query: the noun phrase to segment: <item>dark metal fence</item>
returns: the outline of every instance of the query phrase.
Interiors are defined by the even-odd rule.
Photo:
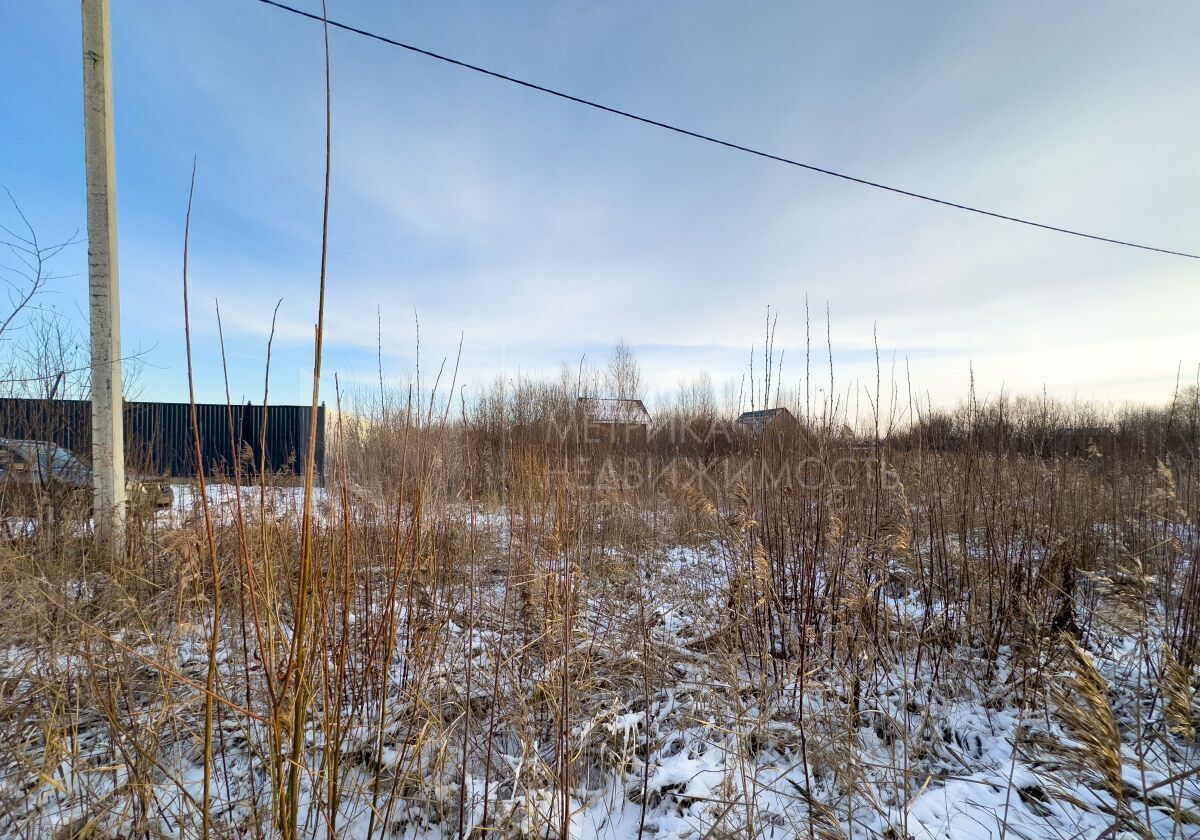
[[[241,458],[241,470],[247,477],[257,476],[263,463],[270,474],[301,475],[308,445],[312,407],[283,405],[265,407],[249,403],[245,405],[196,404],[201,453],[206,473],[232,476],[234,459]],[[183,477],[196,475],[196,452],[190,410],[188,403],[125,402],[124,410],[125,453],[130,468],[149,473]],[[0,398],[0,437],[51,441],[88,459],[91,446],[91,406],[89,401]],[[323,471],[325,443],[325,405],[317,408],[315,474],[319,484]]]

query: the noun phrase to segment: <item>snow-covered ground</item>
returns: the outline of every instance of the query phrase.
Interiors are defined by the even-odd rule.
[[[1088,654],[1102,679],[1121,734],[1119,792],[1043,693],[1026,692],[1030,664],[1006,648],[996,662],[966,641],[936,659],[908,642],[935,618],[901,586],[881,601],[887,620],[872,667],[852,676],[825,666],[779,662],[762,669],[715,639],[725,622],[728,559],[716,542],[607,557],[628,579],[582,586],[568,661],[522,650],[515,625],[500,618],[504,581],[481,572],[476,584],[477,614],[469,622],[447,610],[440,618],[441,658],[423,678],[421,714],[415,714],[410,661],[394,656],[386,694],[365,704],[380,714],[341,721],[342,789],[335,830],[338,837],[557,837],[564,822],[552,713],[536,697],[567,671],[571,775],[566,786],[569,833],[573,838],[889,838],[899,840],[1200,837],[1200,749],[1168,730],[1160,690],[1143,675],[1160,654],[1156,612],[1143,639],[1096,631]],[[19,644],[0,652],[5,765],[0,770],[0,837],[120,837],[137,824],[150,836],[197,837],[203,777],[201,743],[208,638],[199,619],[166,635],[123,632],[103,656],[78,650],[52,656]],[[263,721],[220,707],[211,795],[214,836],[270,836],[269,738]],[[322,751],[332,732],[313,721],[309,733],[302,818],[310,837],[328,836],[327,815],[312,797],[326,801]],[[222,685],[243,684],[242,639],[230,628],[219,649]],[[1071,682],[1062,659],[1044,659],[1038,679],[1050,687]],[[514,538],[503,515],[475,518],[503,546]],[[172,525],[195,515],[194,499],[180,493],[176,508],[160,516]],[[231,490],[211,487],[210,501],[220,517],[231,515]],[[283,490],[267,503],[296,507],[299,490]],[[180,679],[164,680],[153,663],[167,663]],[[464,764],[463,719],[472,712]],[[258,508],[257,491],[244,491],[243,503]],[[485,818],[499,831],[472,834]],[[645,602],[621,596],[634,588],[646,594]],[[70,728],[46,729],[49,720],[70,721]]]

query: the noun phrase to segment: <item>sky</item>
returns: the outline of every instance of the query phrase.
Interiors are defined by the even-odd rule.
[[[874,386],[876,342],[885,383],[893,374],[936,405],[962,400],[972,376],[979,394],[1047,393],[1067,399],[1166,402],[1182,365],[1186,382],[1200,363],[1200,261],[1129,249],[1005,223],[871,189],[664,132],[335,30],[331,36],[333,143],[324,393],[377,384],[380,362],[389,383],[456,362],[468,393],[499,377],[555,375],[562,364],[601,363],[618,338],[633,346],[650,392],[666,392],[703,370],[719,382],[747,377],[752,347],[761,353],[767,307],[778,318],[775,342],[784,384],[804,389],[807,302],[811,313],[813,388],[827,384],[826,307],[837,389]],[[502,2],[493,3],[329,1],[329,17],[586,98],[816,165],[1012,215],[1166,248],[1200,253],[1200,96],[1199,5],[1185,2],[941,3]],[[308,402],[319,271],[324,165],[324,72],[321,26],[252,0],[111,0],[123,344],[139,368],[129,396],[157,400],[187,399],[181,279],[184,216],[193,157],[197,168],[189,265],[197,400],[224,401],[215,306],[220,306],[233,400],[261,400],[272,311],[280,300],[269,378],[272,402]],[[44,241],[85,233],[79,4],[73,0],[2,2],[0,178]],[[86,246],[61,254],[51,302],[86,329]]]

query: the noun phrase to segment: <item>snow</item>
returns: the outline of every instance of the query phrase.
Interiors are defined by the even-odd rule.
[[[978,676],[990,667],[967,645],[939,666],[899,652],[887,671],[869,674],[855,715],[835,674],[782,673],[767,687],[738,663],[695,645],[720,627],[728,569],[719,544],[662,546],[643,559],[650,614],[646,639],[605,641],[613,617],[594,615],[595,598],[583,592],[578,653],[588,651],[594,695],[580,698],[570,745],[581,766],[569,791],[569,836],[583,840],[757,836],[765,838],[858,837],[925,840],[1139,837],[1117,821],[1125,806],[1155,838],[1200,838],[1200,779],[1179,773],[1200,763],[1198,747],[1163,732],[1161,705],[1142,684],[1141,667],[1162,655],[1156,631],[1141,639],[1098,635],[1090,653],[1106,683],[1122,729],[1124,806],[1101,783],[1063,757],[1075,743],[1044,704],[1018,705],[1008,651],[994,667],[993,685]],[[169,718],[162,703],[126,710],[131,732],[154,733],[157,766],[153,788],[133,794],[123,756],[137,745],[121,741],[98,708],[78,709],[73,730],[47,733],[17,721],[3,723],[7,742],[24,745],[27,761],[0,767],[0,836],[41,837],[95,818],[117,833],[137,795],[148,798],[152,829],[166,836],[196,836],[203,779],[199,750],[203,702],[197,691],[176,682]],[[557,837],[562,823],[561,792],[553,782],[553,745],[524,737],[514,720],[500,720],[490,768],[473,759],[463,766],[452,724],[458,711],[435,723],[449,733],[417,795],[387,804],[387,821],[374,821],[375,836],[416,839],[458,836],[460,807],[464,837],[488,818],[506,824],[506,836]],[[337,837],[365,838],[372,821],[372,783],[378,773],[390,779],[410,747],[405,698],[398,693],[407,664],[398,655],[392,664],[382,738],[373,720],[345,721],[346,796],[339,807]],[[528,687],[513,676],[514,660],[497,660],[497,629],[445,616],[446,655],[428,681],[428,703],[451,710],[490,702],[496,671],[502,707],[526,708]],[[251,836],[255,814],[270,808],[264,725],[221,711],[212,784],[213,818],[220,835]],[[46,701],[36,686],[67,684],[93,664],[75,653],[48,657],[18,643],[0,650],[0,678],[6,700]],[[180,674],[202,682],[207,660],[206,623],[201,615],[169,642],[127,631],[120,640],[146,657],[167,659]],[[882,599],[897,628],[920,626],[930,607],[899,588]],[[322,780],[307,777],[301,812],[307,838],[329,833],[312,797]],[[503,550],[511,547],[511,519],[501,515],[466,516],[492,533]],[[222,682],[234,683],[240,658],[230,633],[217,651]],[[196,515],[195,498],[177,490],[177,507],[161,515],[163,528]],[[234,489],[209,487],[209,500],[218,517],[231,517]],[[314,720],[308,731],[308,766],[318,766],[327,734]],[[264,501],[270,510],[295,511],[299,488],[283,488]],[[481,581],[476,596],[493,612],[505,592],[495,581]],[[638,673],[646,657],[659,664],[649,694]],[[563,663],[533,663],[535,681],[549,679]],[[258,515],[258,490],[242,488],[243,506]],[[462,697],[466,663],[475,670],[471,698]],[[378,616],[358,611],[352,623],[367,624]],[[631,602],[627,623],[639,620]],[[86,581],[76,595],[88,598]]]

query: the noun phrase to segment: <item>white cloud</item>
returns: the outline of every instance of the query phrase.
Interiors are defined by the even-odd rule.
[[[910,357],[915,380],[946,401],[962,394],[970,364],[986,388],[1157,398],[1179,362],[1195,363],[1200,285],[1190,262],[1020,227],[873,191],[622,121],[337,32],[333,42],[335,123],[327,351],[331,368],[371,370],[379,307],[387,361],[400,367],[412,361],[415,308],[430,357],[452,354],[463,334],[465,376],[492,376],[506,357],[545,371],[623,336],[644,351],[650,381],[665,387],[701,364],[719,378],[742,375],[768,304],[781,314],[777,342],[793,360],[804,355],[804,299],[810,301],[815,346],[823,349],[827,301],[840,377],[873,379],[873,330],[886,360]],[[960,7],[935,17],[906,9],[828,8],[815,15],[780,3],[736,14],[723,4],[689,5],[689,15],[631,4],[528,10],[418,6],[402,14],[347,1],[335,16],[590,96],[823,165],[1050,223],[1194,250],[1200,172],[1189,165],[1200,112],[1187,82],[1200,68],[1185,34],[1197,10],[1180,5],[1168,20],[1101,3],[1085,16],[1040,8],[1032,31],[1028,8]],[[126,334],[161,337],[178,321],[156,304],[161,277],[177,277],[180,200],[167,186],[183,180],[193,150],[200,153],[200,199],[193,239],[195,300],[222,298],[227,334],[249,354],[264,341],[275,299],[285,297],[277,333],[281,364],[304,368],[315,309],[323,141],[320,30],[311,22],[231,1],[119,15],[123,117],[137,145],[162,156],[122,158],[123,174],[134,186],[127,236],[132,293],[145,295],[126,321]]]

